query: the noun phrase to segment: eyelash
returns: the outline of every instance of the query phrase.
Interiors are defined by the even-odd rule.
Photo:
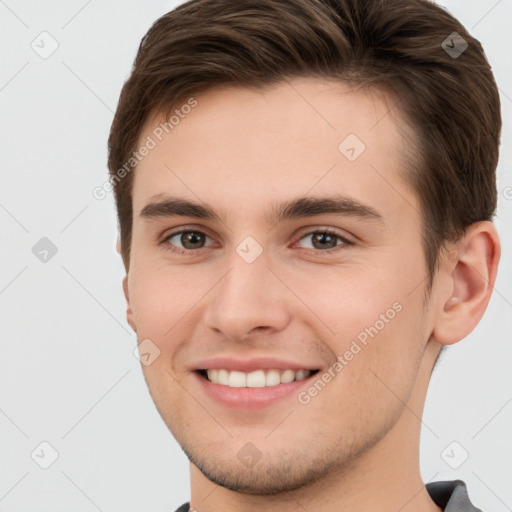
[[[337,245],[333,248],[324,250],[314,249],[305,249],[307,252],[311,251],[316,254],[329,254],[338,251],[341,247],[354,245],[354,243],[331,229],[319,229],[307,233],[300,237],[298,241],[308,237],[319,233],[328,235],[339,239],[342,243]],[[183,249],[174,247],[169,241],[172,237],[185,233],[194,233],[204,235],[209,238],[207,234],[198,229],[183,229],[166,235],[160,243],[164,248],[165,250],[169,250],[177,254],[182,255],[186,254],[193,255],[205,248],[204,247],[197,249]]]

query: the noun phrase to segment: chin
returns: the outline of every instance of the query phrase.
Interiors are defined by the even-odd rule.
[[[310,484],[324,476],[327,471],[325,467],[318,468],[318,472],[313,468],[295,464],[291,466],[283,464],[278,468],[266,465],[261,462],[255,467],[251,469],[245,469],[237,459],[238,464],[230,466],[203,460],[197,460],[191,455],[185,452],[190,460],[201,472],[207,478],[214,483],[229,490],[250,495],[270,496],[294,491]]]

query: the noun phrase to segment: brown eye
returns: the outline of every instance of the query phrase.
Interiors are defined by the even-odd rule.
[[[180,240],[184,248],[189,249],[195,249],[200,248],[204,245],[205,237],[203,233],[190,231],[181,233]]]
[[[323,252],[327,252],[339,246],[351,245],[351,242],[335,232],[327,230],[319,230],[307,234],[300,239],[301,241],[309,240],[309,243],[302,247],[307,249],[311,249]]]
[[[206,247],[206,241],[209,237],[203,232],[194,230],[185,230],[173,233],[166,237],[162,242],[167,245],[172,250],[183,253],[184,252],[198,250]]]

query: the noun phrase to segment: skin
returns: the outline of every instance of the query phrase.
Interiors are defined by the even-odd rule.
[[[440,511],[426,493],[419,469],[419,438],[422,412],[431,371],[441,346],[458,342],[473,330],[486,308],[496,276],[500,247],[495,228],[489,221],[472,225],[462,239],[443,252],[428,303],[424,303],[427,273],[422,245],[419,198],[403,178],[407,144],[402,136],[406,125],[398,112],[389,110],[395,102],[383,91],[354,91],[344,84],[304,77],[256,91],[224,86],[196,96],[198,104],[136,167],[133,190],[133,233],[129,271],[123,283],[128,307],[126,315],[140,342],[148,338],[160,349],[160,356],[143,369],[150,393],[165,423],[191,460],[191,506],[200,511],[352,511],[407,512]],[[402,308],[308,404],[300,404],[295,394],[261,410],[237,412],[215,402],[203,392],[190,368],[202,358],[218,355],[252,356],[269,355],[302,362],[326,371],[366,327],[371,326],[397,302]],[[264,218],[270,205],[301,197],[329,197],[336,192],[370,206],[382,216],[382,221],[339,214],[326,214],[268,224]],[[209,204],[222,221],[176,216],[147,219],[139,214],[146,204],[160,200],[166,195]],[[356,134],[367,148],[355,161],[349,161],[337,148],[348,134]],[[255,239],[264,252],[250,265],[235,250],[248,235]],[[329,254],[311,233],[328,228],[354,243],[348,245],[335,237],[336,248]],[[206,233],[194,254],[179,236],[168,237],[182,228]],[[250,441],[262,458],[249,470],[236,455]],[[157,114],[147,124],[139,137],[142,142],[164,118]]]

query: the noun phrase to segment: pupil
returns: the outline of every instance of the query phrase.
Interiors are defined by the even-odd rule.
[[[188,233],[183,233],[181,237],[181,241],[184,247],[192,249],[195,249],[198,243],[200,247],[203,241],[202,239],[202,235],[198,233],[192,232],[186,232]]]
[[[314,239],[313,244],[315,248],[332,248],[336,247],[336,238],[327,233],[318,233],[314,235]],[[315,242],[320,242],[320,246],[316,247]],[[327,245],[326,243],[322,242],[327,242]]]

